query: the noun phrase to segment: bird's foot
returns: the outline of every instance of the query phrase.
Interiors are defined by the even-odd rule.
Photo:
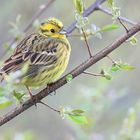
[[[47,89],[48,87],[49,93],[52,89],[52,87],[53,83],[49,83],[51,84],[47,84]],[[53,91],[54,94],[51,94],[50,92],[51,97],[52,95],[56,95],[56,90]]]

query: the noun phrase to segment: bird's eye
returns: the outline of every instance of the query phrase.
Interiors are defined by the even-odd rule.
[[[53,33],[55,33],[55,30],[53,29],[49,30]]]

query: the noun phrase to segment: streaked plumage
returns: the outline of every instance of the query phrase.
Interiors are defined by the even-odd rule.
[[[4,78],[12,72],[15,72],[22,69],[27,63],[28,65],[28,69],[26,73],[19,77],[19,81],[15,84],[22,84],[28,87],[40,87],[40,86],[52,83],[58,79],[62,74],[65,70],[68,64],[71,48],[69,42],[66,37],[66,36],[62,30],[63,30],[63,25],[59,20],[54,18],[50,18],[40,25],[40,27],[39,32],[35,33],[32,34],[24,38],[17,46],[13,54],[4,63],[2,69],[1,67],[1,72]]]

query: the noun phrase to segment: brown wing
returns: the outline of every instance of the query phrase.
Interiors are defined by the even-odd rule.
[[[8,74],[17,70],[20,70],[25,64],[27,62],[29,63],[29,67],[28,71],[26,75],[29,75],[33,73],[37,73],[39,68],[42,66],[49,66],[53,64],[57,61],[57,58],[55,54],[57,50],[57,47],[59,42],[54,39],[50,38],[47,38],[39,34],[32,34],[21,41],[15,50],[12,56],[4,62],[4,64],[1,70],[2,73],[4,73]]]

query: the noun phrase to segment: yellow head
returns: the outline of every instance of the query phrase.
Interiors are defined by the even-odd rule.
[[[57,38],[64,38],[66,33],[67,32],[63,30],[63,25],[61,21],[55,18],[50,18],[46,20],[42,23],[41,22],[40,29],[40,33],[46,36]]]

